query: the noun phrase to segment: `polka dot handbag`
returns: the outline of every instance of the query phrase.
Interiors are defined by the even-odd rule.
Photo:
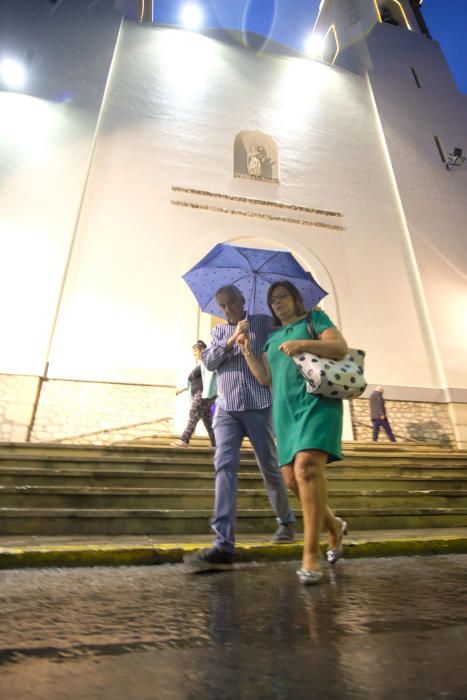
[[[318,356],[312,353],[306,352],[299,353],[292,358],[305,380],[308,392],[316,396],[339,399],[355,399],[363,393],[367,384],[364,377],[364,365],[365,351],[358,349],[350,349],[342,360],[334,360]],[[307,327],[311,337],[316,337],[309,321]]]

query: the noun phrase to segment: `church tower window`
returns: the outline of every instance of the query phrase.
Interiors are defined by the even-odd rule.
[[[391,24],[395,26],[405,27],[410,30],[412,29],[409,23],[406,13],[402,4],[399,0],[378,0],[378,12],[382,23]]]
[[[439,138],[435,134],[434,139],[441,161],[445,164],[447,162],[445,154],[443,147]]]
[[[322,60],[329,63],[334,64],[335,61],[339,53],[339,44],[336,30],[334,25],[331,25],[328,30],[325,36],[324,42],[324,46],[322,56]]]
[[[414,78],[414,80],[418,88],[421,89],[421,84],[419,80],[418,76],[414,68],[412,67],[411,66],[411,71]]]

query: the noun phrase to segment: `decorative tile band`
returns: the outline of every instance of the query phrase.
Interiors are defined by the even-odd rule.
[[[342,213],[291,204],[255,198],[243,197],[234,195],[230,195],[177,186],[172,186],[172,191],[195,195],[240,202],[245,203],[278,208],[285,209],[292,211],[301,212],[325,216],[336,217],[343,217]]]
[[[277,216],[266,214],[237,209],[229,209],[221,207],[217,207],[175,200],[171,200],[171,204],[178,206],[226,214],[255,218],[264,219],[272,221],[278,221],[282,223],[288,223],[306,226],[316,227],[338,231],[345,231],[344,227],[315,221],[303,220],[287,217]]]

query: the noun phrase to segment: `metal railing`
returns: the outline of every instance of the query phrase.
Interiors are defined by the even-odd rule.
[[[153,424],[156,425],[162,423],[169,423],[172,419],[172,417],[164,417],[158,419],[119,426],[81,433],[75,435],[58,438],[47,441],[51,443],[72,442],[72,441],[80,438],[107,434]],[[149,436],[145,435],[132,439],[141,439]]]

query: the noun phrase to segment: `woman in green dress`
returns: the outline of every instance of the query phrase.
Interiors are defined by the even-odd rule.
[[[347,530],[347,523],[334,515],[327,504],[327,485],[324,466],[329,462],[341,459],[341,441],[343,408],[340,400],[317,397],[307,392],[305,382],[291,357],[305,351],[338,360],[347,354],[347,343],[339,331],[324,312],[317,309],[312,311],[311,320],[317,339],[312,339],[307,328],[308,317],[299,290],[288,281],[278,281],[271,286],[268,293],[268,304],[279,328],[270,334],[261,360],[250,351],[248,337],[240,337],[238,342],[253,374],[262,385],[272,385],[273,402],[272,409],[280,463],[287,486],[299,497],[303,511],[304,543],[302,568],[296,573],[305,585],[318,583],[322,576],[319,545],[320,533],[324,526],[328,532],[327,561],[335,564],[342,552],[342,539]]]

